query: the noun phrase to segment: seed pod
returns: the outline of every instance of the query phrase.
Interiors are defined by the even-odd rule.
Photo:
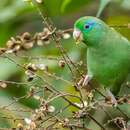
[[[123,101],[125,102],[123,103],[128,103],[128,99],[125,98]]]
[[[43,31],[43,33],[49,35],[50,33],[49,29],[48,28],[44,28]]]
[[[40,114],[38,110],[38,113],[32,115],[31,119],[37,121],[39,121],[43,119],[41,118],[43,115],[41,112]]]
[[[28,77],[28,82],[30,82],[34,79],[35,75],[36,74],[33,74],[30,70],[26,70],[28,71],[25,71],[25,73],[29,78]]]
[[[36,128],[36,126],[35,122],[31,122],[30,125],[30,127],[32,130]]]
[[[30,95],[26,95],[26,97],[27,99],[33,96],[33,94],[28,94]]]
[[[9,40],[6,44],[9,49],[12,49],[14,46],[14,42],[11,40]]]
[[[60,127],[64,125],[60,122],[59,125]]]
[[[30,65],[32,66],[32,71],[35,71],[33,72],[37,71],[37,66],[34,64]]]
[[[18,39],[15,43],[15,45],[20,45],[21,47],[23,43],[19,40]]]
[[[88,92],[88,97],[91,101],[93,98],[93,93],[91,92],[89,94]]]
[[[39,33],[35,33],[34,37],[33,37],[35,41],[36,43],[39,38]]]
[[[23,46],[23,49],[27,51],[33,47],[33,42],[27,42],[29,43],[25,43]]]
[[[47,39],[48,39],[48,34],[46,34],[40,33],[41,37],[42,40]]]
[[[23,39],[28,40],[32,39],[31,38],[31,34],[29,32],[25,32],[23,35]]]
[[[2,88],[6,88],[7,86],[8,85],[4,82],[0,80],[0,85]]]
[[[121,105],[124,104],[124,100],[120,100],[117,102]]]
[[[128,24],[128,28],[130,28],[130,24]]]
[[[70,38],[70,34],[68,33],[63,33],[62,35],[63,39],[69,39]]]
[[[6,51],[7,54],[12,53],[15,51],[12,49]]]
[[[52,112],[51,113],[55,111],[55,107],[53,106],[49,106],[48,108],[48,112]]]
[[[41,106],[40,111],[43,113],[47,111],[46,106],[42,107]]]
[[[31,64],[30,62],[29,64],[25,66],[25,68],[31,70],[32,69]]]
[[[27,123],[26,124],[30,125],[32,121],[31,120],[31,119],[26,118],[23,120]]]
[[[14,44],[16,41],[14,37],[11,37],[11,40]]]
[[[128,105],[130,105],[130,100],[128,100]]]
[[[20,45],[15,45],[14,50],[13,48],[14,52],[15,52],[19,51],[21,47]]]
[[[35,109],[35,113],[38,113],[39,111],[39,109]],[[37,115],[32,115],[35,116]]]
[[[30,92],[33,93],[35,89],[35,87],[33,86],[30,87]]]
[[[38,66],[39,70],[46,71],[48,71],[48,66],[44,65],[45,64],[41,64]]]
[[[4,48],[0,48],[0,55],[6,52],[7,50]]]
[[[38,40],[37,43],[38,46],[42,46],[44,44],[42,40]]]
[[[18,130],[23,130],[23,124],[19,123],[18,124],[17,126]]]
[[[17,40],[21,41],[22,37],[19,35],[17,35],[16,38]]]
[[[83,61],[80,61],[79,64],[81,67],[83,65]]]
[[[34,64],[30,63],[24,67],[27,69],[35,72],[37,71],[37,66]]]
[[[36,0],[36,2],[42,4],[44,1],[45,0]]]
[[[38,35],[40,39],[43,35],[43,33],[41,32],[39,33],[38,34]]]
[[[111,96],[107,96],[105,100],[106,100],[106,102],[111,100]]]
[[[127,103],[128,103],[128,100],[126,98],[122,98],[117,102],[122,105],[122,104]]]
[[[45,28],[44,27],[43,32],[39,33],[39,37],[40,36],[42,40],[47,39],[44,41],[48,41],[50,32],[48,29],[49,28]]]
[[[60,59],[59,64],[59,65],[62,70],[65,66],[65,61],[61,60]]]
[[[37,95],[33,95],[33,97],[37,100],[41,99],[39,98],[41,97]]]
[[[33,77],[29,77],[27,81],[30,82],[34,79]]]
[[[48,37],[44,39],[43,40],[45,44],[49,44],[50,43],[50,39]]]
[[[66,118],[64,119],[66,123],[69,123],[69,120],[70,119]]]

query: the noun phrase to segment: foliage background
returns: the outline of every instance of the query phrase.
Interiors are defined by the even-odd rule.
[[[28,3],[26,3],[21,0],[0,0],[0,47],[4,47],[11,36],[15,36],[24,32],[30,32],[32,35],[36,32],[40,32],[44,26],[40,17],[35,8],[31,7]],[[65,29],[72,28],[75,20],[82,16],[89,15],[95,16],[99,7],[100,0],[44,0],[45,4],[41,5],[42,12],[51,18],[55,25],[59,29]],[[113,0],[105,9],[100,18],[108,24],[112,24],[117,25],[126,24],[130,23],[130,0]],[[0,80],[8,80],[25,82],[27,80],[27,76],[25,75],[24,71],[20,70],[16,65],[9,62],[0,58]],[[79,62],[81,60],[86,64],[86,46],[82,44],[81,46],[76,46],[72,37],[67,40],[62,40],[62,46],[66,49],[68,54],[75,62]],[[20,97],[28,93],[29,89],[26,87],[17,87],[13,85],[9,85],[6,89],[0,88],[0,105],[6,105],[13,100],[13,97]],[[37,56],[43,56],[60,57],[61,55],[53,42],[49,43],[51,44],[40,47],[36,46],[32,48],[29,52],[23,54]],[[58,62],[54,61],[42,60],[38,63],[43,63],[47,65],[49,69],[49,72],[54,72],[57,76],[61,76],[69,80],[72,78],[67,67],[62,70],[58,67]],[[33,109],[38,108],[39,102],[33,98],[28,99],[24,99],[20,100],[17,104],[10,106],[13,108],[22,108]],[[67,92],[71,92],[76,94],[75,90],[71,87],[64,83],[58,80],[53,80],[49,80],[54,84],[57,89]],[[17,123],[6,119],[0,118],[0,127],[10,128],[15,127]],[[130,40],[130,28],[116,28],[119,32]],[[100,110],[94,113],[94,117],[98,120],[104,122],[107,118],[105,114],[101,114]],[[52,103],[56,108],[57,110],[63,106],[64,103],[60,98],[59,101]],[[130,115],[130,107],[125,104],[120,106],[123,111]],[[0,111],[0,115],[15,115],[13,114],[19,115],[19,113],[12,112],[8,113],[7,111]],[[96,129],[98,130],[97,126],[93,122],[89,121],[88,128]],[[114,110],[108,110],[113,113],[113,117],[121,114]],[[30,61],[27,60],[19,60],[23,64]],[[115,130],[112,125],[108,128]],[[37,78],[36,80],[32,82],[38,82]],[[69,111],[65,113],[63,114],[69,114]],[[86,70],[83,66],[81,69]],[[36,61],[32,61],[33,63],[38,62]],[[25,114],[21,113],[22,117]],[[125,89],[124,92],[128,92]]]

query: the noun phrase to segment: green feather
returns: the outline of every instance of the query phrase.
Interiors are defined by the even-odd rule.
[[[87,16],[85,17],[83,17],[76,21],[74,27],[82,32],[83,41],[87,46],[88,47],[87,54],[88,74],[92,75],[96,80],[106,88],[106,87],[110,87],[110,89],[112,92],[112,93],[116,95],[120,90],[121,85],[126,79],[130,71],[130,42],[124,37],[113,29],[111,28],[107,25],[101,20],[95,17]],[[84,24],[88,22],[91,22],[95,24],[90,31],[86,32],[86,30],[84,28]]]

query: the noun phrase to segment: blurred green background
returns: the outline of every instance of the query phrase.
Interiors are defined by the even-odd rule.
[[[0,0],[0,47],[5,47],[6,43],[10,38],[12,36],[20,35],[25,32],[29,32],[33,34],[37,32],[41,32],[44,27],[42,20],[35,8],[30,6],[29,4],[20,0]],[[100,4],[100,0],[44,0],[44,4],[41,5],[42,12],[52,19],[57,29],[63,29],[73,28],[73,24],[79,17],[87,15],[95,16],[99,8]],[[113,0],[105,8],[100,18],[108,24],[112,24],[117,25],[126,24],[130,23],[130,0]],[[23,71],[14,64],[5,59],[0,58],[0,80],[9,80],[14,81],[23,82],[27,81],[27,77]],[[86,64],[86,58],[85,60],[86,52],[86,48],[83,44],[80,46],[76,46],[72,37],[67,40],[62,40],[62,44],[68,54],[75,62],[79,62],[81,60]],[[20,97],[28,93],[28,88],[23,86],[17,87],[13,85],[8,85],[7,89],[0,88],[0,105],[6,105],[13,100],[13,97]],[[32,48],[29,52],[24,52],[23,55],[44,56],[48,56],[60,58],[61,54],[55,46],[55,43],[51,42],[50,44],[40,47],[36,46]],[[72,78],[67,67],[66,66],[63,70],[59,69],[58,62],[54,61],[42,60],[39,61],[21,60],[18,61],[23,64],[31,62],[39,64],[43,63],[47,65],[49,69],[49,72],[54,72],[57,76],[61,76],[69,80]],[[22,108],[33,109],[38,107],[39,102],[33,98],[27,99],[21,100],[16,104],[11,106],[14,108]],[[49,80],[54,84],[56,88],[63,91],[68,92],[76,93],[74,89],[61,81],[53,80]],[[14,121],[7,120],[0,118],[0,128],[3,127],[8,128],[12,127],[16,127],[17,122],[12,122]],[[130,40],[130,28],[118,28],[117,30],[119,32]],[[105,114],[102,114],[102,118],[100,115],[101,111],[97,111],[93,116],[101,122],[105,122],[107,118]],[[126,105],[122,105],[121,107],[126,113],[130,115],[130,108]],[[56,109],[61,108],[64,104],[63,100],[59,99],[60,100],[56,102],[62,102],[55,105]],[[97,126],[93,122],[89,122],[88,127],[94,129],[98,130]],[[0,115],[5,115],[14,114],[14,112],[9,113],[5,111],[0,111]],[[110,110],[113,114],[113,116],[120,115],[116,110]],[[32,84],[39,81],[35,79],[35,80],[29,84]],[[116,129],[109,125],[109,129]],[[80,68],[84,70],[86,68]],[[24,113],[22,116],[24,117]]]

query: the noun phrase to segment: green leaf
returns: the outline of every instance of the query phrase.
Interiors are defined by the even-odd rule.
[[[19,71],[19,67],[18,69],[15,64],[12,63],[5,59],[0,58],[0,79],[3,80],[7,80],[11,75],[15,74]],[[10,70],[10,68],[11,68],[11,69]]]
[[[96,17],[100,17],[100,16],[104,9],[107,5],[108,4],[112,1],[110,0],[100,0],[100,6],[98,11]]]
[[[123,0],[121,3],[121,7],[127,10],[130,10],[130,1],[128,0]]]
[[[73,12],[78,10],[84,7],[90,3],[91,2],[93,1],[91,0],[63,0],[63,1],[60,8],[62,9],[60,9],[61,13],[62,14],[73,13]]]
[[[64,0],[64,2],[62,4],[61,8],[61,12],[64,13],[66,6],[72,1],[70,0]]]

